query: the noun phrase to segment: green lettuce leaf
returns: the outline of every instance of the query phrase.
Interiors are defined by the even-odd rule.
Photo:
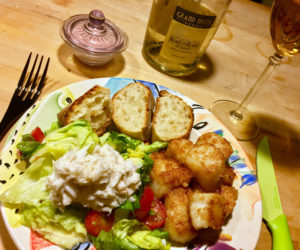
[[[90,238],[93,244],[96,249],[114,250],[118,250],[120,249],[117,243],[117,242],[111,232],[101,231],[99,235],[97,237],[90,235]]]
[[[40,203],[40,201],[47,199],[49,195],[49,193],[46,186],[46,182],[49,174],[53,172],[52,160],[47,158],[41,158],[31,164],[29,168],[25,171],[23,175],[21,175],[16,183],[2,194],[0,195],[0,199],[4,204],[8,204],[11,206],[16,206],[21,207],[26,204],[34,206],[38,206]]]
[[[128,149],[135,149],[138,145],[142,143],[142,141],[134,139],[124,134],[111,131],[113,132],[108,132],[101,136],[100,139],[100,143],[103,147],[104,144],[108,144],[111,146],[120,153],[122,154],[127,152]]]
[[[137,146],[136,149],[137,152],[143,152],[149,154],[154,153],[152,152],[156,152],[167,147],[168,143],[167,142],[163,142],[157,141],[151,144],[147,144],[143,143]]]
[[[97,249],[117,250],[126,249],[139,250],[146,249],[169,250],[170,248],[170,244],[165,244],[165,238],[167,234],[160,230],[152,231],[148,229],[145,225],[135,219],[131,220],[127,219],[122,219],[114,224],[114,225],[110,232],[101,231],[97,237],[91,237],[93,244]]]
[[[45,239],[46,239],[52,242],[59,242],[59,245],[66,248],[72,248],[76,243],[85,241],[87,238],[87,233],[83,222],[86,214],[86,210],[82,208],[67,207],[63,213],[54,207],[51,201],[47,200],[42,202],[41,202],[39,206],[34,206],[26,205],[23,210],[23,214],[21,222],[24,225],[43,235]]]
[[[48,130],[44,131],[44,135],[47,136],[48,134],[61,127],[59,123],[60,122],[53,122],[51,125],[51,126]]]
[[[167,147],[168,143],[166,142],[161,142],[157,141],[151,144],[147,144],[139,140],[134,139],[124,134],[111,131],[113,132],[108,132],[101,136],[100,139],[100,143],[101,145],[108,144],[110,145],[121,154],[125,159],[130,158],[140,158],[142,159],[146,154],[150,154],[154,152],[156,152],[166,147]]]
[[[22,135],[22,137],[21,141],[17,144],[17,148],[22,152],[22,157],[26,159],[27,158],[37,149],[40,144],[39,142],[35,140],[31,134],[24,134],[26,135]]]
[[[136,245],[144,249],[170,249],[170,245],[164,245],[162,239],[150,233],[152,232],[150,231],[142,230],[144,231],[138,231],[133,233],[132,235],[128,236],[129,240],[135,244]]]
[[[168,239],[168,232],[162,230],[158,228],[154,229],[153,232],[152,230],[150,234],[153,236],[165,239]]]
[[[54,130],[47,135],[43,141],[42,147],[32,155],[30,159],[30,163],[34,162],[37,159],[41,157],[46,157],[51,159],[56,160],[62,156],[68,151],[77,147],[81,148],[88,145],[91,145],[89,150],[93,151],[94,147],[99,143],[99,139],[97,135],[93,132],[91,127],[89,123],[85,120],[80,120],[80,119],[63,127],[58,129]]]

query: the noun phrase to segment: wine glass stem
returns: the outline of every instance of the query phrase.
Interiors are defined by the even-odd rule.
[[[269,77],[275,68],[281,64],[282,56],[276,53],[273,56],[269,57],[269,62],[267,66],[266,66],[264,70],[253,85],[247,94],[237,108],[230,113],[233,118],[235,119],[242,120],[243,118],[243,113],[245,109],[247,106],[257,93],[260,88],[266,81]]]

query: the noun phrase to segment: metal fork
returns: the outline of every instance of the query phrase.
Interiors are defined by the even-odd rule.
[[[26,82],[25,83],[27,70],[32,56],[32,52],[30,52],[29,56],[26,63],[14,93],[7,110],[0,124],[0,142],[4,136],[9,129],[20,116],[35,102],[40,95],[45,83],[45,80],[49,64],[50,58],[47,59],[47,62],[42,75],[38,83],[38,78],[41,67],[43,60],[43,55],[40,59],[38,67],[33,79],[32,78],[38,59],[39,55],[37,54],[34,61],[32,68],[29,74]]]

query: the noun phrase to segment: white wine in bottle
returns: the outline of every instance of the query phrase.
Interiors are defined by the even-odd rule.
[[[148,24],[144,42],[143,53],[145,59],[155,68],[169,74],[177,76],[182,76],[190,74],[197,69],[197,65],[205,52],[210,42],[214,36],[225,13],[231,0],[207,0],[207,2],[194,0],[154,0]]]

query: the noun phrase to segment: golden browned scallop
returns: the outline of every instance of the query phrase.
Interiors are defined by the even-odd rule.
[[[173,189],[167,193],[165,200],[165,205],[167,213],[167,218],[164,227],[165,231],[169,232],[169,239],[181,243],[187,243],[193,239],[197,236],[197,232],[192,225],[191,220],[189,213],[189,195],[192,191],[188,188],[180,188],[182,187]]]
[[[207,228],[211,228],[217,230],[221,228],[223,224],[225,216],[224,205],[224,199],[221,194],[213,193],[204,193],[192,190],[194,191],[190,195],[190,203],[189,210],[192,223],[193,227],[197,230]]]
[[[224,198],[225,203],[223,204],[225,205],[224,209],[225,213],[225,217],[231,214],[236,204],[236,201],[238,197],[238,191],[234,187],[224,186],[226,185],[221,185],[219,192]]]
[[[154,161],[158,159],[162,159],[167,158],[166,151],[167,150],[160,150],[162,151],[152,153],[151,155],[150,153],[150,156],[152,159]]]
[[[194,145],[192,149],[187,153],[186,160],[186,166],[190,169],[197,180],[203,189],[208,192],[215,191],[218,187],[220,183],[221,177],[223,175],[225,168],[225,160],[223,154],[214,146],[210,144],[201,144],[197,145]]]
[[[150,185],[156,197],[161,198],[165,196],[170,189],[181,186],[186,188],[189,184],[193,176],[191,171],[187,168],[182,165],[174,159],[166,157],[165,152],[163,151],[161,152],[151,154],[151,158],[153,159],[154,163],[152,168],[150,172],[150,177],[152,181]]]
[[[222,184],[228,186],[232,186],[233,182],[235,178],[236,174],[233,169],[232,167],[228,166],[227,167],[226,165],[225,170],[222,176]]]
[[[213,132],[209,132],[204,134],[199,137],[195,144],[197,145],[205,143],[211,144],[213,145],[221,151],[224,156],[225,159],[228,159],[233,152],[233,150],[231,144],[223,137]]]
[[[175,139],[171,141],[170,141],[168,145],[166,153],[168,157],[173,158],[180,162],[180,163],[185,164],[186,155],[191,148],[193,147],[193,143],[190,141],[186,139]]]

